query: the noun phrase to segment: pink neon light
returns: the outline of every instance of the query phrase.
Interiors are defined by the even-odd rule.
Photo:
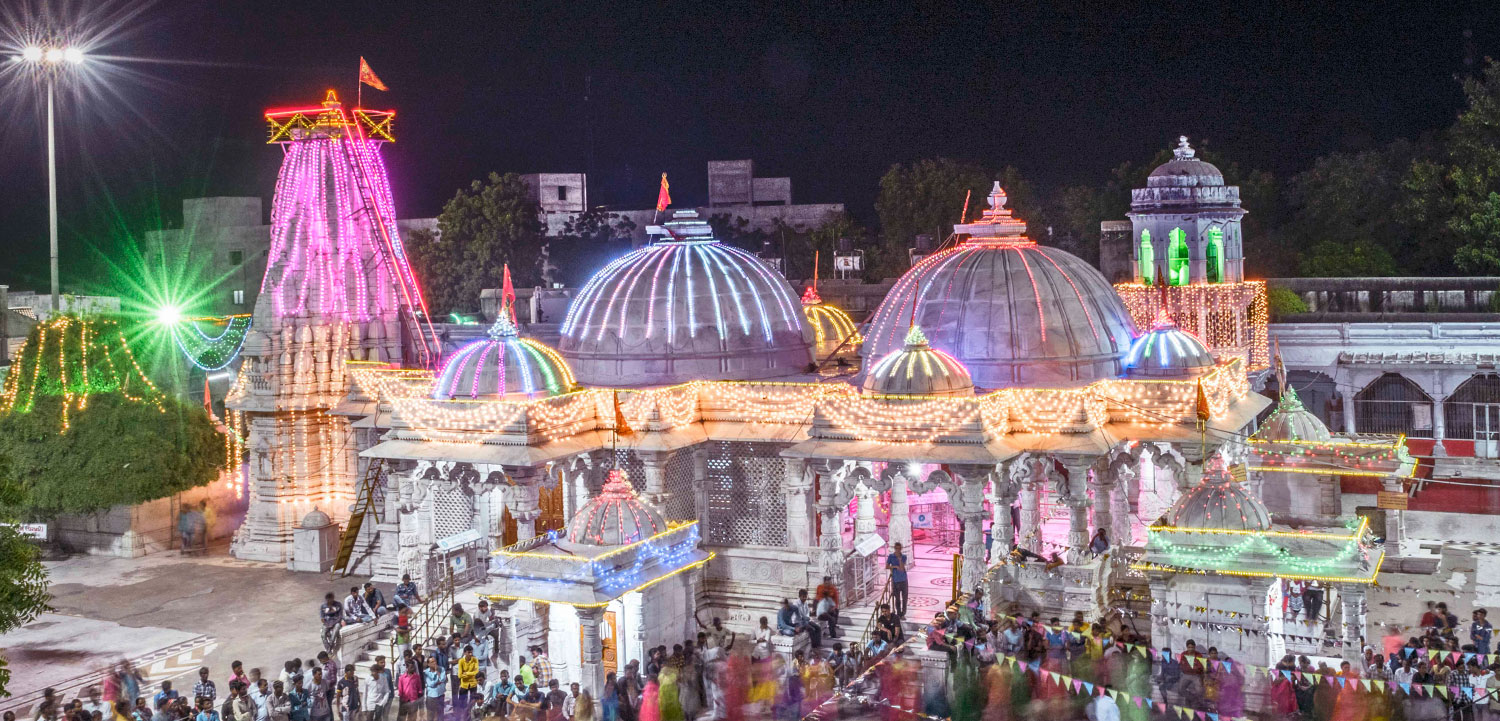
[[[1083,309],[1093,335],[1096,340],[1099,338],[1098,330],[1093,320],[1089,308],[1077,286],[1069,275],[1043,250],[1039,247],[1032,248],[1044,257],[1048,262],[1052,264],[1065,279],[1073,290]]]
[[[502,345],[498,342],[490,342],[485,344],[485,348],[479,355],[472,378],[470,397],[475,399],[479,394],[479,381],[482,375],[481,369],[485,366],[486,359],[492,350],[497,346]],[[497,361],[503,369],[505,352],[503,347],[500,348]],[[504,387],[503,385],[497,390],[500,394],[504,395]]]
[[[1045,343],[1046,339],[1046,325],[1042,302],[1040,297],[1039,290],[1032,272],[1022,250],[1016,247],[1016,251],[1021,260],[1030,280],[1032,286],[1038,312],[1038,324],[1040,331],[1041,340]]]

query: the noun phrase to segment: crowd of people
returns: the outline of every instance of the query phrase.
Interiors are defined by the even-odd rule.
[[[1039,613],[987,614],[976,593],[944,609],[919,633],[909,633],[901,609],[880,605],[865,643],[841,641],[838,589],[827,577],[810,598],[806,590],[783,602],[774,627],[766,616],[751,634],[732,632],[716,617],[683,643],[649,649],[643,661],[631,660],[596,689],[560,682],[543,647],[529,647],[511,668],[500,660],[500,620],[484,600],[472,612],[456,603],[444,614],[442,628],[424,641],[416,638],[411,611],[422,600],[408,578],[396,588],[390,603],[374,585],[354,586],[342,602],[329,593],[319,614],[334,629],[349,623],[387,622],[394,633],[389,655],[378,655],[362,671],[326,650],[267,671],[232,662],[222,683],[204,666],[189,691],[165,681],[150,689],[129,662],[122,662],[81,697],[66,701],[47,689],[32,721],[711,721],[829,719],[851,713],[890,720],[1000,721],[1043,718],[1106,721],[1188,717],[1219,721],[1249,716],[1284,721],[1472,721],[1500,715],[1500,666],[1491,654],[1492,627],[1484,610],[1476,610],[1465,629],[1443,604],[1431,604],[1409,639],[1392,627],[1378,648],[1366,646],[1361,661],[1332,667],[1304,656],[1287,656],[1270,669],[1252,668],[1215,648],[1188,642],[1182,650],[1153,649],[1127,624],[1041,618]],[[946,655],[946,674],[923,674],[917,649]]]

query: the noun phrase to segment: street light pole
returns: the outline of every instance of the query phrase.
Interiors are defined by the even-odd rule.
[[[58,227],[55,144],[54,99],[54,81],[50,76],[47,81],[47,148],[48,170],[49,228],[50,255],[51,309],[55,315],[60,309]]]

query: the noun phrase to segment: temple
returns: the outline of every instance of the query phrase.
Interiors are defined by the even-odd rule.
[[[1266,365],[1262,286],[1242,279],[1237,191],[1183,142],[1175,158],[1154,173],[1131,211],[1142,239],[1138,281],[1114,287],[1086,261],[1030,240],[997,182],[979,219],[954,226],[952,239],[900,277],[863,327],[808,288],[802,297],[762,259],[721,242],[694,211],[679,211],[650,230],[656,241],[610,262],[573,295],[555,349],[525,334],[507,305],[486,335],[446,354],[440,368],[406,369],[392,344],[398,312],[379,276],[362,277],[360,304],[341,296],[330,319],[320,285],[283,281],[298,267],[278,258],[267,273],[268,288],[308,288],[308,293],[264,292],[238,402],[251,418],[252,456],[274,436],[279,457],[257,472],[260,520],[240,548],[273,548],[273,532],[310,510],[303,469],[316,469],[349,517],[339,569],[392,582],[407,573],[427,588],[456,578],[498,604],[506,625],[502,651],[511,661],[534,646],[550,647],[556,673],[590,687],[649,647],[684,637],[711,615],[746,633],[795,594],[831,576],[842,590],[846,624],[863,629],[888,587],[884,556],[899,542],[912,559],[908,620],[917,621],[963,594],[980,594],[996,611],[1125,619],[1131,604],[1152,615],[1152,643],[1172,647],[1191,636],[1260,665],[1290,645],[1258,632],[1304,622],[1303,636],[1341,638],[1341,653],[1358,653],[1363,596],[1387,553],[1365,520],[1341,516],[1337,479],[1352,462],[1382,478],[1398,478],[1412,469],[1401,437],[1330,433],[1285,391],[1278,407],[1251,389],[1251,374]],[[1276,610],[1290,583],[1321,585],[1338,620],[1285,621]],[[350,455],[316,464],[325,442],[303,416],[353,432]],[[805,636],[776,638],[786,654],[809,643]],[[363,485],[353,483],[354,453],[364,462]],[[1389,530],[1400,526],[1395,512],[1380,519]]]

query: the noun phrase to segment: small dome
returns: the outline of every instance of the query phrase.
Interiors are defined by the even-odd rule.
[[[301,519],[300,528],[309,529],[323,528],[333,524],[330,517],[320,510],[315,507]]]
[[[934,347],[949,352],[965,365],[977,387],[991,389],[1039,384],[1065,386],[1120,377],[1123,357],[1136,331],[1120,297],[1102,274],[1088,263],[1060,249],[1040,246],[1025,237],[1025,225],[1004,207],[1007,198],[997,182],[990,196],[990,206],[978,221],[954,226],[955,233],[968,239],[923,259],[898,280],[876,311],[864,335],[861,351],[866,367],[902,347],[904,335],[913,323],[921,326]]]
[[[862,340],[853,321],[842,309],[825,303],[818,294],[815,287],[810,285],[803,294],[802,301],[803,312],[814,332],[817,356],[820,360],[824,357],[836,351],[841,353],[854,351]]]
[[[1173,150],[1174,158],[1153,170],[1147,181],[1148,187],[1175,187],[1224,186],[1224,179],[1220,170],[1212,164],[1195,157],[1195,151],[1188,143],[1187,136],[1180,136],[1178,147]]]
[[[917,395],[972,396],[974,392],[973,380],[964,365],[949,354],[931,348],[920,327],[913,326],[906,335],[904,348],[877,361],[864,378],[863,387],[866,393],[878,395]]]
[[[575,544],[597,546],[615,546],[635,543],[667,530],[668,526],[661,512],[640,500],[635,494],[624,473],[616,468],[610,471],[600,494],[579,509],[568,524],[566,540]]]
[[[1328,441],[1331,437],[1330,431],[1321,419],[1304,408],[1294,389],[1288,386],[1279,399],[1276,410],[1261,425],[1256,437],[1264,440],[1279,441]]]
[[[813,333],[788,282],[777,271],[751,253],[715,240],[710,226],[693,211],[677,211],[671,221],[647,229],[667,238],[636,250],[606,265],[586,283],[571,303],[561,328],[559,349],[584,384],[632,387],[675,384],[695,380],[751,380],[802,374],[812,362]]]
[[[1180,329],[1164,311],[1159,313],[1150,331],[1135,340],[1125,360],[1126,376],[1132,378],[1179,378],[1196,376],[1215,368],[1215,360],[1212,354],[1197,337]]]
[[[572,391],[576,382],[569,366],[557,352],[534,339],[520,338],[509,308],[504,308],[488,333],[488,338],[469,343],[453,354],[444,366],[433,388],[432,397],[439,400],[490,398],[509,396],[533,397],[558,395]]]
[[[1170,526],[1185,529],[1252,531],[1268,530],[1271,526],[1270,515],[1262,502],[1231,477],[1221,455],[1215,454],[1205,463],[1203,480],[1178,499],[1166,514]]]

